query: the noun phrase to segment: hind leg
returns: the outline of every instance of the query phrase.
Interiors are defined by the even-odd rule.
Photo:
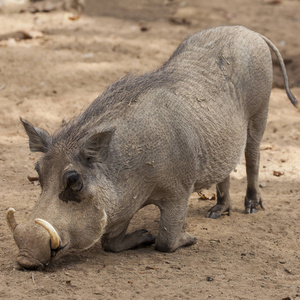
[[[222,215],[223,213],[228,212],[228,215],[230,215],[232,208],[231,204],[231,200],[229,192],[230,182],[230,176],[228,176],[224,181],[218,184],[217,185],[217,204],[211,208],[209,210],[206,216],[208,218],[216,219]]]
[[[247,179],[247,188],[245,200],[245,214],[253,213],[257,212],[259,205],[263,210],[263,206],[258,181],[259,168],[260,156],[260,144],[266,125],[267,115],[267,111],[261,112],[259,117],[253,118],[249,121],[248,129],[247,142],[245,152],[246,165]]]

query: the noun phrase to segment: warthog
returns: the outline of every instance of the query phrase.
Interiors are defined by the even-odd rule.
[[[101,238],[104,249],[115,252],[155,243],[156,250],[170,252],[178,248],[196,243],[196,238],[185,232],[183,228],[185,222],[188,200],[191,193],[217,184],[217,204],[209,210],[207,217],[216,218],[232,209],[229,191],[229,176],[245,152],[247,175],[247,187],[245,199],[245,213],[254,213],[262,204],[258,183],[259,155],[260,144],[266,125],[269,99],[272,85],[272,64],[270,48],[277,55],[283,74],[286,92],[293,105],[297,107],[297,101],[290,91],[285,66],[278,49],[265,37],[240,26],[232,27],[219,27],[196,33],[184,40],[166,63],[155,71],[137,77],[127,76],[109,86],[84,112],[51,135],[21,119],[29,139],[29,144],[31,152],[43,152],[44,156],[35,165],[42,191],[40,197],[27,223],[18,225],[12,208],[7,211],[7,221],[20,251],[16,261],[25,268],[45,267],[56,253],[63,253],[68,249],[87,249]],[[128,223],[138,210],[149,204],[156,204],[161,212],[159,230],[157,237],[143,229],[127,234]]]

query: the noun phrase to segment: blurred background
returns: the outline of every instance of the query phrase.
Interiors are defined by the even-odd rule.
[[[22,36],[13,36],[13,29],[20,31],[25,30],[41,31],[43,35],[38,38],[48,39],[49,35],[62,34],[65,29],[78,36],[81,31],[87,33],[94,33],[101,37],[101,29],[97,27],[97,23],[90,27],[83,20],[107,20],[108,27],[113,17],[119,25],[121,21],[128,25],[128,34],[136,35],[139,30],[149,37],[149,43],[152,37],[161,37],[180,42],[186,35],[198,30],[218,25],[239,24],[265,35],[275,43],[283,55],[290,77],[291,87],[300,85],[300,77],[298,76],[300,69],[300,40],[298,36],[300,28],[300,0],[255,0],[251,1],[233,0],[188,0],[184,1],[178,0],[112,0],[108,1],[102,0],[0,0],[0,16],[1,20],[0,33],[0,41],[9,38],[23,39]],[[275,76],[274,87],[284,87],[277,61],[275,59]],[[63,26],[61,19],[56,15],[63,12],[67,13]],[[15,23],[16,19],[25,19],[19,26]],[[121,36],[120,30],[115,30],[113,34]],[[32,18],[22,18],[27,14],[32,14]],[[10,14],[13,24],[6,20]],[[69,25],[67,21],[73,22],[78,24]],[[41,16],[44,14],[52,15],[52,17]]]

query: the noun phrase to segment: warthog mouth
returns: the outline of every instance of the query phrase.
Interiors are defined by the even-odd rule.
[[[64,249],[69,245],[67,244],[63,245],[65,246],[60,246],[56,249],[52,249],[51,252],[51,257],[55,257],[58,252]]]

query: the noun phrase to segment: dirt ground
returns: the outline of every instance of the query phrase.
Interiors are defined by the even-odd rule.
[[[232,175],[233,214],[216,220],[205,218],[206,211],[215,203],[211,200],[199,200],[197,193],[191,196],[187,221],[187,230],[199,239],[197,244],[170,254],[156,252],[152,246],[115,254],[103,251],[99,243],[85,252],[69,254],[43,271],[20,271],[15,262],[18,250],[5,221],[6,210],[10,207],[16,208],[16,216],[20,223],[26,219],[39,197],[40,187],[28,181],[27,176],[35,176],[34,164],[39,155],[30,153],[27,138],[19,120],[20,115],[31,121],[34,125],[52,132],[60,126],[63,120],[68,119],[82,111],[109,84],[130,72],[140,73],[154,69],[165,61],[184,37],[194,32],[208,27],[225,24],[241,24],[265,35],[277,45],[285,59],[293,92],[300,99],[300,2],[296,0],[269,1],[207,0],[155,0],[91,1],[87,0],[84,13],[80,12],[79,18],[74,10],[67,12],[59,7],[46,13],[40,8],[35,11],[25,9],[22,13],[3,10],[0,14],[0,209],[0,298],[7,299],[277,299],[300,299],[300,113],[290,103],[283,89],[282,77],[275,62],[274,87],[271,97],[268,124],[261,149],[260,181],[266,210],[244,216],[243,205],[246,185],[245,166],[243,160]],[[154,207],[147,207],[139,212],[132,221],[131,229],[145,228],[154,233],[158,230],[159,210]],[[211,195],[215,192],[213,187],[204,194]]]

